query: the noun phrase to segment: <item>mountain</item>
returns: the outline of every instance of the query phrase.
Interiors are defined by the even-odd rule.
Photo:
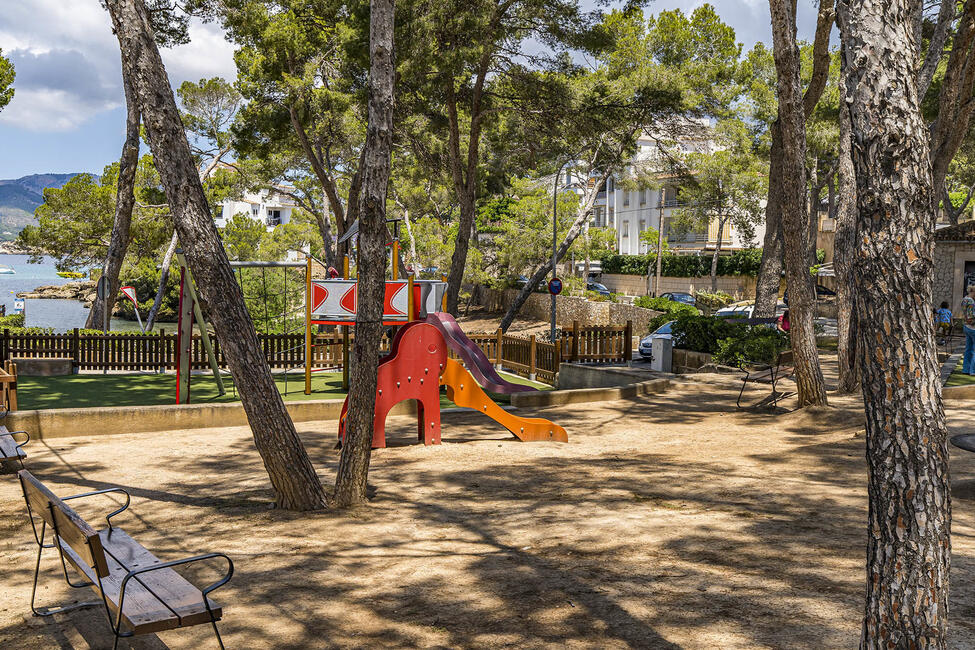
[[[51,187],[60,188],[77,173],[61,174],[49,173],[51,174],[34,174],[15,179],[0,179],[0,241],[14,239],[25,225],[36,223],[33,216],[34,210],[43,203],[43,190]]]

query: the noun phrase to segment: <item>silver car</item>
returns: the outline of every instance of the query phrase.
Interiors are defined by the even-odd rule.
[[[638,349],[641,358],[649,361],[653,358],[652,349],[654,339],[672,339],[672,334],[671,327],[675,321],[670,321],[661,326],[657,330],[641,339]]]

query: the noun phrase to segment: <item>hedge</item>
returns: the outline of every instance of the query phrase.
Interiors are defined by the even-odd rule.
[[[665,252],[662,262],[662,275],[666,277],[701,277],[710,276],[712,258],[710,254],[706,255],[679,255]],[[622,255],[608,252],[601,257],[602,272],[607,273],[646,276],[650,264],[655,268],[656,254],[638,255]],[[762,249],[745,249],[728,256],[719,256],[717,274],[721,276],[757,276],[761,261]]]

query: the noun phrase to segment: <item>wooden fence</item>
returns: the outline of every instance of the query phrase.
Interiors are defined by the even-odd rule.
[[[175,370],[177,359],[177,335],[164,332],[145,334],[128,333],[82,334],[77,330],[62,334],[21,334],[5,329],[0,337],[0,365],[16,358],[69,358],[76,370],[156,371]],[[632,359],[632,325],[583,328],[576,321],[570,330],[565,330],[554,344],[538,340],[535,336],[525,338],[506,335],[499,330],[492,334],[473,334],[469,337],[492,363],[521,376],[554,384],[560,362],[619,363]],[[276,369],[296,369],[304,367],[304,333],[287,334],[258,334],[259,340],[270,367]],[[341,332],[315,334],[313,345],[313,368],[340,368],[343,364]],[[194,335],[191,350],[191,368],[206,369],[209,365],[201,339]],[[219,367],[226,368],[226,360],[219,341],[213,337],[214,351]],[[389,351],[390,339],[384,335],[380,350]]]

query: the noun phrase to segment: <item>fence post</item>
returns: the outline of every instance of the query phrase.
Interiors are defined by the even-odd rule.
[[[73,371],[76,375],[80,370],[80,339],[79,328],[74,328],[72,338],[72,361]]]
[[[625,328],[624,351],[624,361],[628,363],[632,360],[632,320],[627,320]]]
[[[578,320],[574,320],[572,326],[572,339],[570,355],[570,361],[574,362],[578,360],[579,356],[579,344],[580,328]]]
[[[536,379],[536,335],[531,335],[530,340],[529,370],[529,379],[533,381]]]
[[[9,329],[5,328],[3,332],[3,337],[2,346],[0,346],[0,362],[5,362],[9,360]]]
[[[503,330],[499,327],[497,331],[497,340],[496,361],[495,365],[496,369],[500,370],[502,366],[503,358]]]

